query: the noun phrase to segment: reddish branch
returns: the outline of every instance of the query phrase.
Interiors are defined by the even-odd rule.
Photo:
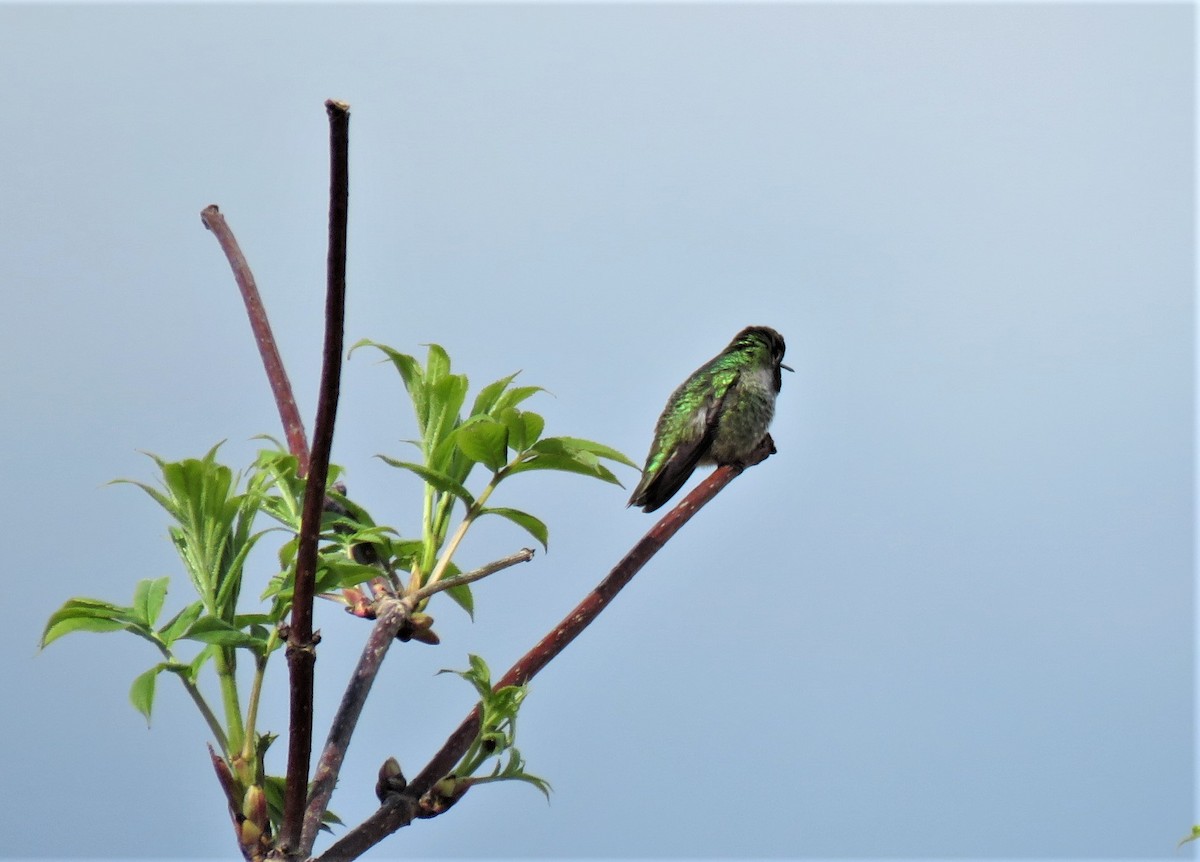
[[[301,858],[310,853],[335,786],[349,742],[383,660],[396,635],[411,609],[399,600],[388,600],[369,636],[338,710],[330,726],[329,739],[322,752],[314,778],[312,790],[306,807],[300,844],[297,849]]]
[[[308,469],[309,449],[304,428],[288,377],[283,365],[254,277],[235,237],[216,205],[210,205],[201,212],[202,224],[215,235],[230,265],[244,302],[252,329],[281,419],[289,450],[299,460],[299,474],[305,475]]]
[[[314,584],[317,564],[317,543],[323,509],[338,398],[343,347],[348,199],[348,105],[332,101],[325,102],[330,125],[331,159],[329,229],[327,272],[326,324],[319,398],[298,544],[291,623],[289,627],[287,653],[290,675],[290,706],[288,760],[280,845],[289,856],[299,851],[307,791],[312,742],[313,695],[316,640],[312,629]]]
[[[743,466],[722,466],[717,469],[654,526],[586,597],[553,629],[508,670],[495,687],[526,684],[590,624],[655,553],[700,509],[747,467],[760,463],[776,451],[769,434]],[[356,858],[394,832],[407,825],[416,817],[438,813],[455,800],[439,800],[443,805],[422,812],[422,799],[440,779],[448,775],[471,745],[480,730],[480,714],[478,705],[463,721],[425,767],[401,794],[393,795],[372,815],[330,847],[319,859],[329,862]]]

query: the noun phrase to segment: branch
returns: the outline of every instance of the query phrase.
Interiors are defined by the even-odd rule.
[[[371,632],[330,727],[329,734],[318,765],[304,816],[302,834],[298,852],[300,858],[307,857],[310,853],[335,786],[350,741],[370,690],[381,666],[383,660],[398,631],[410,612],[410,606],[402,601],[389,598],[382,601],[384,606]]]
[[[232,820],[233,830],[244,858],[249,861],[250,857],[249,849],[242,841],[240,807],[237,797],[236,785],[228,764],[225,759],[217,754],[210,743],[208,749],[211,761],[222,789],[228,803],[228,809]]]
[[[285,370],[253,275],[235,237],[216,205],[210,205],[200,212],[203,225],[214,234],[227,258],[244,301],[252,329],[281,419],[290,452],[298,458],[300,475],[307,474],[310,455],[305,431],[287,374]]]
[[[290,706],[288,760],[284,802],[284,815],[279,845],[291,856],[300,848],[311,755],[314,670],[316,640],[312,633],[313,597],[317,558],[317,543],[323,509],[340,382],[344,319],[348,196],[348,106],[331,100],[325,103],[330,125],[331,166],[326,318],[323,363],[311,461],[308,473],[297,553],[292,615],[289,629],[287,655],[290,673]]]
[[[530,549],[523,550],[459,576],[429,586],[402,599],[384,598],[377,604],[381,609],[334,719],[318,765],[305,813],[299,855],[304,857],[310,854],[336,783],[345,754],[368,695],[386,654],[397,633],[418,603],[443,590],[476,581],[516,564],[532,559],[534,552]]]
[[[466,573],[451,578],[430,583],[405,597],[405,601],[413,608],[419,603],[441,591],[468,584],[479,580],[518,563],[526,562],[532,559],[535,552],[527,547],[522,550]]]
[[[526,684],[592,622],[630,580],[684,524],[747,467],[758,464],[776,451],[768,434],[743,464],[720,466],[655,525],[587,596],[553,629],[508,670],[494,688]],[[356,858],[391,834],[410,823],[414,817],[430,816],[441,811],[422,811],[422,797],[459,762],[479,733],[480,713],[477,705],[403,793],[393,795],[373,814],[331,846],[317,861],[332,862]]]

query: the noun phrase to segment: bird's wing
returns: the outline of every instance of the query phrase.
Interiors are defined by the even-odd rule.
[[[681,442],[657,471],[644,477],[632,496],[629,505],[639,506],[647,513],[655,511],[675,495],[692,474],[701,458],[710,450],[718,429],[721,411],[726,395],[733,388],[739,374],[734,373],[727,384],[710,399],[704,414],[705,431],[689,442]]]

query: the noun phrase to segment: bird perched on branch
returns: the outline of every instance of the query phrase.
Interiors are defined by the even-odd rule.
[[[782,362],[785,351],[784,339],[776,330],[761,325],[744,328],[722,352],[699,368],[672,393],[657,423],[654,438],[641,479],[628,503],[650,513],[665,504],[682,486],[699,464],[741,464],[765,437],[773,416],[776,397],[781,387],[781,369],[793,370]]]

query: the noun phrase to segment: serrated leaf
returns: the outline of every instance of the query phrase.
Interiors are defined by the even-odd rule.
[[[160,628],[158,632],[160,637],[168,647],[176,641],[183,632],[187,630],[203,612],[203,601],[196,601],[179,612]]]
[[[319,594],[331,593],[341,589],[369,581],[381,574],[380,570],[376,567],[357,563],[352,561],[330,560],[325,560],[320,563],[314,586],[315,591]]]
[[[525,386],[521,387],[515,387],[504,392],[497,400],[493,408],[493,415],[508,407],[514,407],[538,392],[546,391],[543,387],[537,386]]]
[[[504,507],[484,508],[480,514],[494,514],[505,518],[520,526],[532,535],[542,545],[544,549],[548,550],[548,529],[544,523],[534,516],[516,509]]]
[[[119,630],[138,623],[138,616],[132,608],[122,607],[106,601],[84,598],[71,598],[49,617],[45,626],[40,644],[42,648],[65,634],[76,631],[102,632]]]
[[[449,355],[441,345],[431,342],[427,347],[426,376],[432,382],[436,382],[449,375],[451,364]]]
[[[213,616],[203,616],[194,622],[181,637],[185,639],[194,640],[211,645],[255,647],[259,642],[248,634],[225,621]]]
[[[472,407],[471,416],[490,413],[498,400],[511,382],[517,377],[520,372],[516,372],[482,388],[477,395]]]
[[[565,454],[570,455],[580,452],[584,452],[638,469],[639,466],[622,453],[609,446],[580,438],[568,437],[555,437],[542,440],[532,447],[536,451],[552,454]]]
[[[212,659],[220,647],[215,644],[206,644],[202,650],[188,663],[188,671],[190,680],[194,683],[198,679],[200,671],[205,663]]]
[[[124,629],[127,624],[104,618],[87,616],[76,616],[51,622],[44,631],[40,646],[44,648],[57,639],[67,634],[78,631],[106,632]]]
[[[507,464],[507,448],[508,430],[505,425],[492,419],[486,419],[461,426],[456,432],[456,445],[469,459],[483,464],[495,473]]]
[[[410,462],[399,461],[386,456],[380,455],[379,457],[391,466],[410,471],[422,478],[425,482],[440,491],[451,494],[461,500],[469,507],[474,505],[474,497],[458,482],[444,473]]]
[[[544,429],[545,421],[541,415],[528,411],[521,412],[521,418],[525,428],[525,444],[526,448],[535,444],[540,437]]]
[[[537,470],[553,470],[591,476],[616,485],[622,486],[618,479],[605,467],[598,463],[588,463],[575,456],[544,454],[537,454],[536,456],[519,462],[507,468],[506,472],[510,475]],[[585,456],[590,453],[578,453]]]
[[[458,604],[462,609],[466,611],[472,620],[474,619],[474,598],[469,584],[461,584],[457,586],[448,588],[444,591],[446,595]]]
[[[160,664],[141,674],[133,681],[129,695],[131,703],[145,718],[149,727],[156,688],[156,681],[158,674],[164,669]]]
[[[167,591],[169,580],[169,576],[156,579],[144,579],[139,582],[135,590],[133,608],[140,620],[148,626],[153,626],[156,622],[161,611]]]
[[[419,432],[425,436],[428,416],[428,398],[424,369],[414,357],[400,352],[385,345],[365,339],[356,343],[351,349],[351,353],[360,347],[367,346],[376,348],[387,356],[399,373],[413,405]]]

